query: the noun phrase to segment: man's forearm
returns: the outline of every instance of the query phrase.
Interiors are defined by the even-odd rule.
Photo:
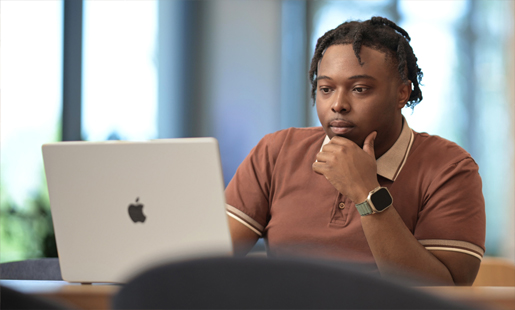
[[[365,216],[362,217],[362,226],[369,245],[378,267],[382,275],[404,276],[408,273],[419,277],[423,277],[443,285],[454,285],[454,281],[447,267],[421,245],[405,225],[402,219],[393,206],[383,212]]]

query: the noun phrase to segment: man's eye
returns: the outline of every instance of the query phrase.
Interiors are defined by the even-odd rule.
[[[320,90],[322,93],[326,94],[330,92],[330,88],[326,87],[321,87]]]
[[[354,91],[358,93],[362,93],[368,90],[368,88],[364,87],[358,87],[354,88]]]

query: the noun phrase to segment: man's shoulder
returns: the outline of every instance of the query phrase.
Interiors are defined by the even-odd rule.
[[[289,128],[280,130],[266,135],[263,139],[269,142],[279,143],[281,144],[287,141],[289,142],[294,141],[307,141],[319,139],[326,135],[322,127],[300,127],[302,128],[294,127]]]
[[[454,164],[466,159],[474,160],[468,152],[456,143],[446,139],[437,135],[431,135],[422,131],[421,133],[414,131],[414,139],[411,151],[410,152],[410,156],[421,157],[422,160],[432,162]]]
[[[293,127],[291,128],[283,129],[266,135],[263,137],[256,147],[256,150],[261,151],[265,150],[272,158],[276,158],[281,154],[285,156],[289,156],[293,153],[302,153],[316,147],[319,150],[326,135],[322,127],[313,127],[297,128]]]

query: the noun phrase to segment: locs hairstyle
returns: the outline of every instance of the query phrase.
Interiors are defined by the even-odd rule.
[[[422,93],[419,86],[422,79],[423,74],[417,63],[417,59],[409,43],[410,37],[406,31],[388,19],[381,17],[372,17],[371,19],[363,22],[357,21],[346,22],[340,25],[336,28],[327,32],[318,39],[313,57],[310,66],[309,77],[312,87],[311,93],[314,104],[316,100],[317,79],[316,81],[318,64],[327,48],[332,45],[341,44],[352,44],[354,52],[360,64],[364,64],[361,60],[360,53],[361,47],[364,46],[383,52],[394,61],[403,82],[411,81],[413,86],[412,92],[406,105],[412,108],[422,100]]]

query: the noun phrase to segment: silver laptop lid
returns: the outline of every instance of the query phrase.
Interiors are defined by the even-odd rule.
[[[215,138],[189,138],[156,140],[147,142],[65,142],[42,145],[43,155],[57,245],[63,279],[72,282],[125,282],[133,275],[157,264],[169,261],[220,255],[231,255],[232,247],[225,210],[224,186],[218,144]]]

